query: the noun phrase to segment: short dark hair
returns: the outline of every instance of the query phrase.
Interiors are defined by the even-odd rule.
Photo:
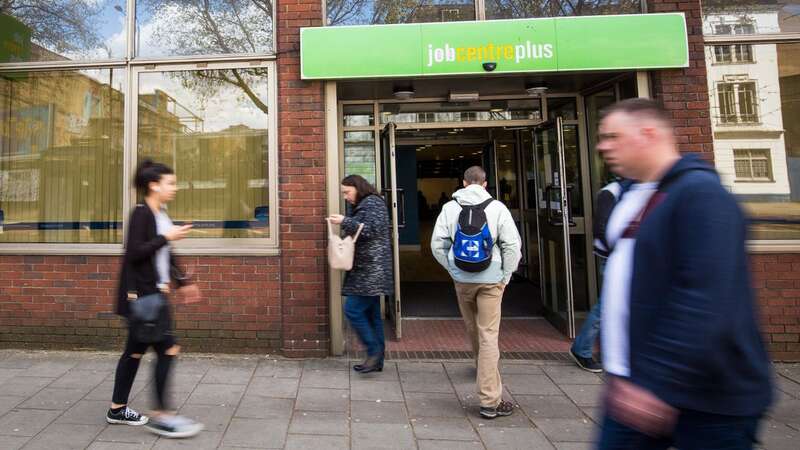
[[[145,196],[149,194],[149,184],[153,182],[159,182],[164,175],[169,175],[174,174],[173,169],[164,164],[155,162],[148,158],[140,162],[136,170],[134,181],[135,187],[139,190],[141,194]]]
[[[344,186],[354,187],[356,190],[356,203],[358,203],[366,197],[370,195],[380,195],[376,188],[360,175],[348,175],[341,181],[341,185]]]
[[[469,184],[483,184],[486,180],[486,172],[479,166],[470,166],[464,173],[464,180]]]
[[[650,99],[642,98],[629,98],[613,104],[603,109],[600,114],[600,119],[602,120],[613,114],[621,112],[630,115],[655,119],[662,123],[669,128],[673,127],[672,119],[664,107],[660,103]]]

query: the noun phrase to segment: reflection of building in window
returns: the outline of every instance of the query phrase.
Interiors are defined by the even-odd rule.
[[[769,149],[734,149],[734,163],[735,167],[736,181],[763,181],[768,182],[772,181],[772,167]]]
[[[779,46],[773,43],[753,44],[746,40],[755,33],[773,32],[780,29],[780,6],[763,4],[745,8],[727,2],[712,2],[714,7],[704,4],[704,33],[717,39],[720,35],[729,39],[706,46],[708,82],[714,140],[714,161],[723,183],[742,200],[749,203],[757,202],[762,206],[769,202],[788,202],[791,193],[789,160],[786,149],[784,123],[786,115],[782,113],[782,92],[779,68],[787,62],[780,53]],[[758,214],[748,204],[751,214]]]
[[[717,91],[719,102],[719,120],[721,124],[750,123],[754,123],[758,122],[758,115],[757,111],[758,103],[756,84],[754,81],[741,81],[733,82],[729,81],[717,84]],[[737,79],[733,77],[726,77],[726,80]],[[746,76],[741,78],[746,79]]]
[[[750,63],[754,62],[752,48],[752,46],[748,44],[736,44],[734,45],[718,45],[714,46],[714,62],[718,64],[745,63]]]

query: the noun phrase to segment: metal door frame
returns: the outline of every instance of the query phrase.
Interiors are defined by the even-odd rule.
[[[389,313],[394,319],[395,333],[398,340],[402,338],[402,317],[400,272],[399,261],[399,244],[398,203],[396,151],[395,138],[396,125],[392,122],[388,122],[381,131],[380,140],[381,149],[380,153],[381,175],[386,168],[386,161],[383,161],[384,154],[388,151],[388,170],[387,174],[390,178],[389,197],[389,206],[391,213],[391,232],[393,263],[394,297],[393,302],[386,302],[388,308],[391,303],[395,310]],[[384,139],[386,139],[389,149],[383,149]],[[383,185],[381,190],[385,189],[385,182]]]
[[[537,126],[533,131],[533,152],[537,151],[539,138],[537,133],[544,130],[556,132],[556,149],[559,167],[558,171],[561,208],[561,219],[564,259],[565,267],[563,268],[566,280],[566,292],[567,334],[569,338],[575,338],[575,320],[570,231],[570,207],[566,180],[564,138],[563,133],[563,122],[560,116],[553,121],[547,121]],[[538,222],[539,212],[538,196],[537,198],[537,229],[539,236],[539,245],[540,273],[542,278],[541,289],[541,296],[546,305],[547,297],[545,289],[547,284],[544,280],[544,260],[541,227]],[[534,154],[534,163],[537,173],[535,181],[537,192],[545,192],[544,186],[540,185],[544,181],[539,178],[538,155]],[[546,203],[550,201],[549,197],[545,199]]]

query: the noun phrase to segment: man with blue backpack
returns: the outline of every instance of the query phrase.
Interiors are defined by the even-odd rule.
[[[477,385],[480,402],[480,416],[491,419],[500,416],[507,416],[513,414],[513,404],[502,400],[502,383],[499,371],[499,360],[500,354],[498,342],[503,292],[521,258],[521,239],[511,213],[503,203],[493,199],[486,189],[486,173],[481,167],[473,166],[465,171],[463,183],[464,187],[453,194],[453,200],[445,204],[436,222],[431,241],[432,252],[437,261],[446,269],[454,280],[460,311],[466,327],[477,363]]]

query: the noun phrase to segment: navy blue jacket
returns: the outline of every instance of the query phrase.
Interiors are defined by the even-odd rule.
[[[771,367],[760,333],[746,250],[747,226],[742,212],[733,196],[723,188],[715,171],[694,156],[685,156],[666,174],[659,185],[660,201],[643,220],[636,236],[629,316],[631,381],[646,388],[674,407],[710,413],[739,416],[761,415],[772,400]]]

